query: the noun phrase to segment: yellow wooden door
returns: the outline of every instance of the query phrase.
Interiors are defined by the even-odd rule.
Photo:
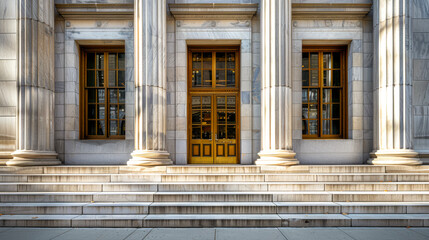
[[[188,49],[188,145],[188,162],[192,164],[235,164],[239,162],[239,105],[240,101],[239,95],[240,91],[238,78],[239,80],[239,46],[230,46],[228,47],[214,47],[208,48],[194,47]]]
[[[237,98],[236,94],[196,94],[191,96],[191,114],[190,119],[191,127],[190,152],[191,156],[190,163],[195,164],[236,164],[238,161],[238,143],[237,138],[238,134],[237,105]]]

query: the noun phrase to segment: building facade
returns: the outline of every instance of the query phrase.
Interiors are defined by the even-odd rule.
[[[0,162],[11,166],[56,165],[112,165],[125,164],[136,166],[178,164],[234,164],[283,165],[306,164],[380,164],[417,165],[429,162],[429,2],[425,0],[286,0],[42,0],[2,0],[0,4]]]

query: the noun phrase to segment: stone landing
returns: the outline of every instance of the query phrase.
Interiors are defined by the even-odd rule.
[[[59,166],[37,167],[0,167],[0,226],[6,227],[198,227],[373,227],[377,226],[416,227],[429,226],[429,166],[373,166],[369,165],[337,166],[242,166],[238,165],[218,166],[191,166],[132,167],[128,166]]]

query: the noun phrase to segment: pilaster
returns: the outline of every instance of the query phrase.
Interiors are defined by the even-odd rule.
[[[166,46],[167,42],[166,25],[166,1],[155,1],[135,0],[134,4],[135,10],[134,31],[135,29],[135,95],[135,151],[131,154],[132,158],[128,161],[128,165],[138,166],[151,165],[167,165],[172,164],[169,153],[166,150],[166,133],[167,85],[166,62]]]
[[[18,42],[19,46],[18,55],[18,93],[17,126],[17,144],[16,151],[12,153],[13,158],[6,163],[10,166],[21,166],[54,165],[61,164],[57,157],[54,145],[54,64],[54,0],[46,0],[42,1],[32,0],[20,0],[18,6]]]
[[[292,117],[291,54],[291,1],[263,0],[261,4],[261,47],[262,51],[261,62],[262,81],[261,88],[261,150],[258,154],[260,158],[255,163],[258,165],[294,165],[300,163],[295,158],[295,154],[292,147]]]
[[[374,93],[374,106],[375,112],[374,116],[375,128],[374,145],[375,151],[371,154],[373,158],[367,162],[377,165],[418,165],[422,163],[419,159],[418,153],[413,150],[413,139],[412,124],[413,120],[412,107],[412,78],[411,73],[412,63],[409,56],[410,52],[410,1],[406,0],[376,0],[374,3],[374,25],[375,47],[374,68],[375,72]]]

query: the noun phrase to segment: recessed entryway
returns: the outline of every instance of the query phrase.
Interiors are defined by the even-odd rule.
[[[189,148],[188,162],[192,164],[234,164],[239,163],[239,140],[240,116],[239,108],[240,104],[239,85],[239,46],[234,47],[194,47],[189,49],[188,58],[188,137],[188,150]]]

